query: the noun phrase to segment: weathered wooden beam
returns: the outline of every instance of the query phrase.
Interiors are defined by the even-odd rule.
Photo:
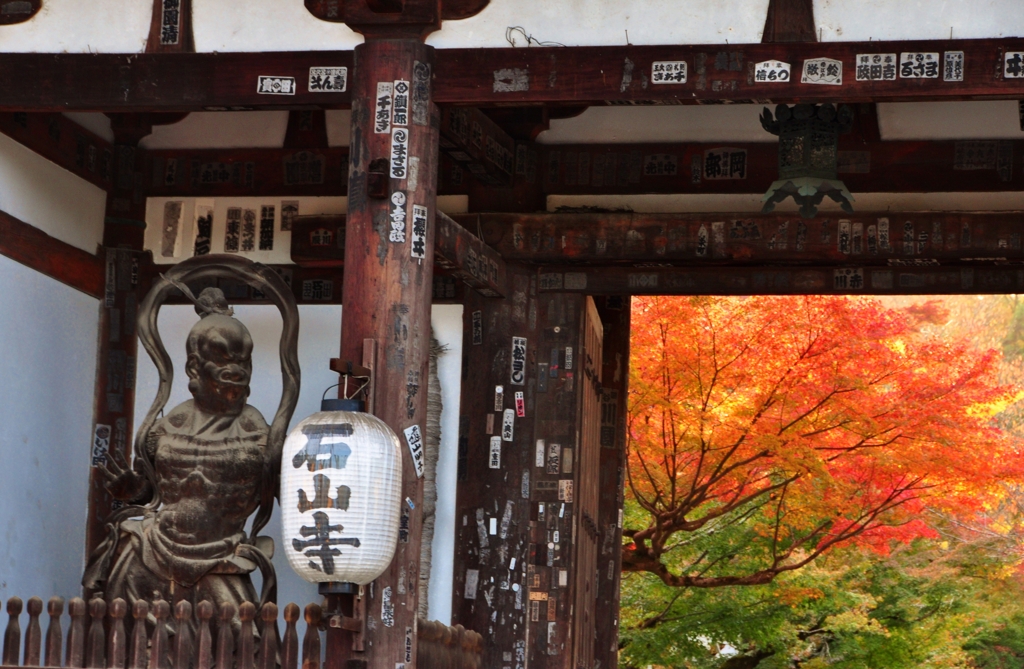
[[[103,298],[105,279],[105,262],[103,258],[86,252],[51,236],[39,229],[0,210],[0,253],[7,257],[95,298]]]
[[[830,265],[735,267],[613,267],[543,266],[538,269],[539,294],[570,292],[595,295],[719,295],[784,294],[987,294],[1018,293],[1024,290],[1024,264],[998,258],[988,259],[981,258],[954,265],[932,263],[886,266],[872,266],[852,261],[841,266]]]
[[[347,147],[321,148],[169,150],[150,150],[145,152],[146,163],[144,179],[147,196],[180,197],[283,196],[344,196],[347,191],[349,151]]]
[[[66,54],[0,53],[0,111],[188,111],[274,108],[278,109],[305,106],[336,108],[349,106],[350,94],[337,88],[309,91],[310,68],[343,67],[350,71],[352,66],[352,51],[321,51],[315,52],[229,53]]]
[[[610,194],[667,193],[671,194],[764,193],[778,177],[778,145],[774,143],[679,144],[541,145],[539,149],[543,175],[538,184],[545,194]],[[857,136],[842,139],[839,148],[839,177],[855,195],[859,192],[979,192],[1018,191],[1024,188],[1024,171],[1014,168],[1014,158],[1024,153],[1024,140],[890,141],[861,142]]]
[[[479,109],[463,107],[447,107],[442,110],[440,137],[441,150],[458,163],[477,180],[490,186],[511,187],[515,168],[515,141],[496,123]]]
[[[699,104],[711,102],[795,101],[888,102],[893,101],[1016,98],[1024,88],[1020,58],[1014,55],[1024,51],[1024,39],[1007,39],[808,43],[800,42],[728,45],[686,45],[505,49],[451,49],[438,52],[438,103],[484,106],[495,104]],[[890,79],[880,66],[876,79],[857,79],[857,57],[861,54],[895,54],[895,71]],[[899,61],[903,54],[932,54],[937,67],[934,78],[903,77]],[[802,83],[804,63],[820,63],[822,58],[841,63],[840,70],[826,72],[830,80],[841,72],[841,84]],[[788,76],[757,79],[756,63],[778,61],[789,65]],[[674,83],[656,82],[655,63],[672,64],[672,73],[680,75]],[[948,55],[951,66],[947,75],[944,65]],[[821,81],[820,77],[810,72],[811,78]],[[875,76],[868,68],[867,77]]]
[[[434,251],[435,270],[470,287],[487,297],[501,297],[507,295],[505,261],[477,237],[442,212],[436,214],[437,228]],[[346,217],[339,215],[298,216],[293,225],[291,255],[292,261],[304,268],[335,269],[344,267],[346,230]]]
[[[509,262],[611,266],[674,264],[721,265],[766,265],[815,263],[843,266],[849,263],[862,264],[947,263],[982,257],[1024,261],[1024,212],[972,213],[865,212],[802,219],[798,214],[702,213],[656,214],[610,212],[606,213],[471,214],[454,216],[462,225],[481,227],[483,240]]]
[[[435,260],[444,270],[460,279],[467,285],[486,297],[503,297],[507,295],[505,262],[498,253],[484,243],[477,237],[445,214],[438,212],[436,220],[437,230],[435,245]]]
[[[535,48],[446,49],[438,51],[435,81],[437,104],[462,106],[632,104],[698,104],[710,102],[797,101],[877,102],[986,99],[1019,99],[1024,91],[1024,37],[970,40],[927,40],[888,42],[855,42]],[[353,68],[352,51],[308,52],[164,54],[0,54],[0,111],[192,111],[208,109],[283,109],[299,107],[342,108],[350,106],[351,94],[341,88],[309,90],[310,68]],[[895,79],[857,80],[857,56],[861,54],[896,54]],[[803,66],[825,58],[842,63],[841,85],[802,83]],[[904,54],[933,54],[938,60],[935,78],[902,77],[898,60]],[[685,82],[655,83],[654,63],[685,63]],[[791,65],[786,79],[757,80],[756,63],[779,61]]]
[[[112,187],[114,154],[113,145],[59,113],[35,114],[20,112],[0,113],[0,132],[81,178],[104,190],[108,190]]]

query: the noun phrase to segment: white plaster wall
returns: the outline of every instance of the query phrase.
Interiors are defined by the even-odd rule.
[[[451,353],[441,358],[439,374],[444,395],[444,411],[442,415],[442,463],[439,467],[439,494],[446,496],[439,503],[438,529],[435,534],[435,564],[440,571],[439,580],[447,579],[447,594],[439,594],[436,599],[450,611],[451,568],[454,549],[454,499],[461,369],[462,306],[439,306],[434,308],[432,324],[441,342]],[[299,359],[302,376],[300,397],[291,425],[319,410],[321,396],[328,387],[337,382],[338,376],[328,368],[329,359],[338,355],[342,308],[338,305],[304,305],[300,307]],[[277,410],[282,386],[278,354],[281,323],[277,308],[267,305],[236,306],[236,315],[249,329],[254,341],[252,393],[248,402],[258,409],[269,422]],[[159,329],[172,360],[175,375],[168,409],[189,398],[184,372],[186,336],[198,318],[191,306],[166,306],[160,312]],[[276,546],[274,561],[279,587],[279,603],[295,602],[301,606],[319,600],[316,586],[301,580],[288,566],[281,537],[280,508],[276,507],[265,533],[274,539]],[[156,393],[158,378],[155,367],[140,348],[136,396],[136,425],[145,416]],[[0,570],[4,548],[0,545]]]
[[[891,40],[1008,37],[1024,35],[1024,13],[1019,0],[814,0],[815,21],[820,30],[820,41],[850,41]]]
[[[1024,138],[1020,125],[1017,100],[1002,100],[998,101],[960,101],[938,102],[885,103],[877,105],[880,134],[883,140],[972,139],[1019,139]]]
[[[777,137],[765,131],[758,121],[763,105],[738,104],[705,106],[623,106],[591,107],[577,117],[551,120],[550,129],[538,135],[537,141],[544,144],[601,143],[694,142],[777,142]]]
[[[79,596],[84,559],[86,512],[99,308],[97,300],[0,255],[0,313],[5,314],[0,333],[0,535],[0,598],[60,595],[66,597]]]
[[[455,494],[457,482],[458,435],[460,408],[463,329],[463,305],[434,305],[431,320],[434,336],[447,350],[438,360],[438,373],[442,394],[441,440],[436,482],[438,494],[432,550],[431,577],[428,594],[429,604],[428,619],[451,625],[451,614],[454,570],[455,512]]]
[[[595,46],[637,44],[759,43],[763,29],[769,0],[633,0],[629,2],[618,0],[493,0],[477,17],[446,23],[442,30],[428,37],[427,43],[440,48],[510,46],[505,34],[509,27],[518,27],[537,40],[567,46]],[[524,35],[520,33],[513,35],[517,46],[527,46]]]
[[[36,227],[57,238],[90,253],[95,253],[102,240],[106,196],[103,191],[35,153],[5,135],[0,134],[0,210]]]
[[[201,149],[214,148],[281,148],[286,132],[289,111],[258,111],[236,112],[225,111],[221,112],[194,112],[175,124],[154,126],[151,134],[141,140],[140,146],[149,149],[187,148]]]
[[[137,53],[143,51],[148,35],[152,13],[152,2],[148,0],[134,0],[127,2],[119,0],[45,0],[39,13],[28,22],[0,27],[0,52]]]
[[[474,18],[449,22],[428,38],[428,43],[440,48],[509,46],[506,29],[517,26],[537,40],[573,46],[623,45],[630,44],[759,43],[769,0],[572,0],[492,0],[489,6]],[[1024,35],[1024,14],[1016,0],[815,0],[815,15],[822,41],[925,39],[999,37]],[[253,0],[241,4],[232,0],[194,0],[194,34],[198,52],[222,51],[348,50],[364,40],[343,24],[324,22],[313,17],[299,1]],[[143,51],[148,34],[152,4],[150,0],[46,0],[40,13],[29,22],[0,28],[0,50],[11,52],[88,52],[133,53]],[[515,39],[519,47],[527,44],[521,33]]]
[[[284,2],[280,0],[247,0],[244,4],[233,0],[193,0],[194,34],[197,51],[237,51],[348,50],[363,42],[363,37],[344,24],[321,21],[308,12],[299,0]]]

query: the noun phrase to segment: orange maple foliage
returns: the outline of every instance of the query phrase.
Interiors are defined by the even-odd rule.
[[[634,297],[628,418],[628,494],[644,512],[646,527],[625,529],[632,542],[623,547],[623,570],[651,572],[671,586],[707,587],[767,583],[780,573],[799,568],[839,543],[859,541],[883,551],[893,542],[935,535],[921,516],[927,509],[965,518],[998,501],[1006,483],[1024,483],[1024,462],[1014,437],[994,427],[990,417],[1015,399],[1015,389],[995,382],[998,354],[920,334],[919,315],[885,308],[875,300],[816,296],[730,298]],[[723,531],[732,523],[753,524],[761,547],[753,560],[684,549],[689,538]]]

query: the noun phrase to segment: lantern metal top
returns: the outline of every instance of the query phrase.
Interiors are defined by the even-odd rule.
[[[363,400],[354,399],[336,398],[324,398],[321,402],[321,411],[338,411],[361,412],[365,411]]]
[[[838,108],[830,104],[798,104],[791,107],[783,104],[777,105],[774,117],[766,107],[760,118],[762,126],[766,131],[779,136],[779,180],[775,181],[762,199],[764,213],[771,212],[777,203],[791,196],[799,206],[801,217],[813,218],[821,201],[827,196],[840,204],[843,210],[852,213],[852,196],[842,181],[837,178],[838,139],[840,134],[850,131],[854,117],[849,107],[842,105]]]

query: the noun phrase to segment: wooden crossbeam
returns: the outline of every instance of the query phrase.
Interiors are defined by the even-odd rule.
[[[53,279],[98,299],[104,297],[105,279],[105,262],[103,258],[86,252],[51,236],[35,227],[0,210],[0,253]]]
[[[113,181],[115,155],[113,145],[59,113],[37,114],[0,112],[0,132],[81,178],[104,190],[110,190]]]
[[[766,101],[782,102],[805,101],[877,102],[974,99],[1017,99],[1024,95],[1024,78],[1018,77],[1024,62],[1012,54],[1024,52],[1024,37],[970,40],[931,40],[876,42],[789,43],[541,48],[440,49],[436,52],[434,101],[440,105],[488,106],[513,105],[687,104]],[[66,54],[0,53],[0,110],[39,111],[192,111],[208,109],[280,109],[300,107],[348,108],[352,100],[349,91],[311,92],[308,85],[311,67],[347,67],[351,77],[354,57],[350,51],[238,53]],[[898,70],[892,80],[856,80],[857,54],[895,54],[897,62],[903,53],[937,54],[939,66],[936,78],[903,78]],[[842,62],[842,85],[801,84],[803,63],[823,58]],[[791,64],[788,81],[757,81],[755,64],[772,60]],[[654,63],[686,63],[686,82],[654,83]],[[962,81],[945,80],[943,62],[963,52]]]
[[[538,145],[541,176],[537,184],[544,194],[630,194],[651,193],[684,194],[764,193],[778,177],[778,145],[774,143],[723,143]],[[977,192],[1018,191],[1024,188],[1024,171],[1014,168],[1014,159],[1024,153],[1024,140],[888,141],[863,142],[844,138],[839,144],[839,177],[855,195],[859,192]]]
[[[563,265],[575,264],[608,268],[615,266],[750,266],[818,264],[838,267],[848,265],[913,265],[960,264],[982,258],[1024,263],[1024,212],[977,213],[858,212],[851,215],[824,215],[806,221],[796,214],[702,213],[661,214],[617,213],[470,214],[454,216],[462,225],[481,228],[483,240],[509,262]]]
[[[218,149],[192,150],[188,149],[150,150],[145,152],[145,179],[147,195],[169,197],[287,196],[313,195],[332,196],[345,195],[347,191],[349,150],[346,146],[329,148],[253,149]]]
[[[581,293],[595,295],[703,295],[798,294],[866,294],[883,295],[906,294],[987,294],[1018,293],[1024,290],[1024,264],[1001,264],[997,261],[978,260],[962,266],[865,266],[852,263],[839,267],[817,265],[713,268],[709,267],[603,267],[543,266],[538,269],[538,289],[540,293]]]
[[[474,234],[439,210],[436,214],[435,263],[440,274],[454,278],[487,297],[502,297],[507,294],[505,262],[497,252],[485,244]],[[336,270],[344,265],[345,251],[345,215],[314,215],[297,217],[292,230],[291,260],[304,269]],[[470,220],[471,229],[475,229],[475,221]]]

